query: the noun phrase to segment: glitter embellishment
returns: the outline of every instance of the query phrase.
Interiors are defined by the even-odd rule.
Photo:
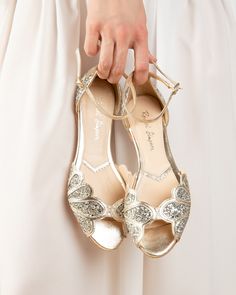
[[[142,238],[144,226],[156,220],[163,220],[172,224],[173,233],[178,240],[181,237],[189,217],[191,205],[191,198],[188,186],[187,185],[187,179],[186,175],[181,175],[182,179],[181,183],[177,187],[172,190],[172,196],[168,199],[164,201],[156,208],[154,208],[144,202],[141,202],[136,199],[136,195],[135,191],[129,191],[125,199],[125,206],[124,215],[127,227],[131,235],[136,242]]]
[[[81,79],[81,81],[82,83],[77,82],[76,92],[76,96],[75,97],[76,101],[77,101],[81,98],[85,91],[85,90],[89,85],[93,79],[96,73],[97,72],[89,73],[87,72]]]
[[[130,219],[136,222],[140,223],[145,224],[151,220],[152,216],[152,210],[146,206],[144,205],[139,205],[132,208],[126,210],[124,214],[125,218]]]
[[[123,221],[124,215],[124,204],[123,199],[119,200],[114,204],[112,206],[108,206],[99,199],[93,196],[93,189],[89,184],[85,182],[82,172],[76,169],[77,168],[72,166],[68,182],[68,190],[67,195],[70,207],[81,226],[84,233],[88,236],[92,235],[94,231],[94,221],[97,219],[101,219],[107,216],[112,217],[118,221]]]
[[[175,221],[189,214],[190,206],[189,204],[180,203],[175,201],[171,201],[169,202],[163,206],[162,211],[162,213],[167,220],[170,221],[174,220]]]

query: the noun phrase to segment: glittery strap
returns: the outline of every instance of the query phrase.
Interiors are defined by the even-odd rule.
[[[180,184],[175,188],[171,191],[171,197],[162,202],[159,206],[155,208],[151,206],[147,203],[138,201],[136,191],[130,188],[125,200],[124,208],[124,216],[127,227],[130,233],[136,244],[138,245],[144,234],[145,226],[157,220],[162,220],[172,224],[172,232],[176,240],[179,240],[182,234],[186,224],[189,217],[191,204],[191,198],[187,179],[186,174],[181,174]]]

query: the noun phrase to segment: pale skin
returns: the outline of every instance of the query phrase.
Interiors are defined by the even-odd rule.
[[[99,52],[98,74],[101,79],[106,79],[111,83],[118,83],[124,72],[129,48],[134,49],[134,81],[138,86],[146,82],[148,78],[149,62],[157,60],[150,52],[148,46],[148,32],[146,22],[146,15],[143,0],[88,0],[86,26],[86,31],[84,49],[88,56],[96,56]],[[101,46],[98,46],[98,40],[101,40]]]

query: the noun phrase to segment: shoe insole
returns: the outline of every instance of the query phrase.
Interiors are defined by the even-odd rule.
[[[81,171],[84,173],[85,179],[92,187],[94,192],[94,196],[99,198],[107,204],[111,205],[119,199],[124,197],[124,189],[121,184],[121,178],[118,174],[111,158],[109,160],[110,146],[110,137],[112,126],[112,119],[101,113],[96,107],[96,106],[89,96],[85,93],[82,98],[80,106],[82,115],[82,121],[84,136],[84,148],[83,159],[81,167]],[[113,114],[115,105],[115,93],[112,85],[105,80],[95,78],[95,80],[91,85],[90,89],[96,99],[105,110],[111,114]]]

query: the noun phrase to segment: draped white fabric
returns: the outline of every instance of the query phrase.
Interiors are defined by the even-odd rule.
[[[234,221],[236,201],[235,195],[236,139],[236,103],[234,86],[236,82],[236,60],[233,55],[236,50],[236,5],[234,0],[180,0],[145,0],[148,21],[150,50],[157,56],[160,65],[172,78],[181,81],[184,90],[174,98],[170,108],[169,138],[178,166],[188,173],[192,191],[193,205],[190,219],[180,243],[166,256],[158,260],[147,258],[127,238],[115,252],[104,252],[87,240],[76,223],[67,205],[65,194],[69,166],[73,157],[75,145],[75,125],[73,111],[73,101],[76,73],[75,49],[79,46],[81,55],[81,74],[97,62],[97,58],[89,58],[85,56],[83,49],[86,2],[74,0],[0,0],[0,295],[76,295],[80,294],[115,295],[151,295],[155,294],[168,295],[211,295],[233,294],[235,290],[233,266],[236,262],[234,247],[236,240]],[[118,122],[115,127],[115,150],[117,162],[127,164],[133,170],[135,161],[131,145]],[[127,71],[132,69],[133,60],[130,53],[128,60]]]

